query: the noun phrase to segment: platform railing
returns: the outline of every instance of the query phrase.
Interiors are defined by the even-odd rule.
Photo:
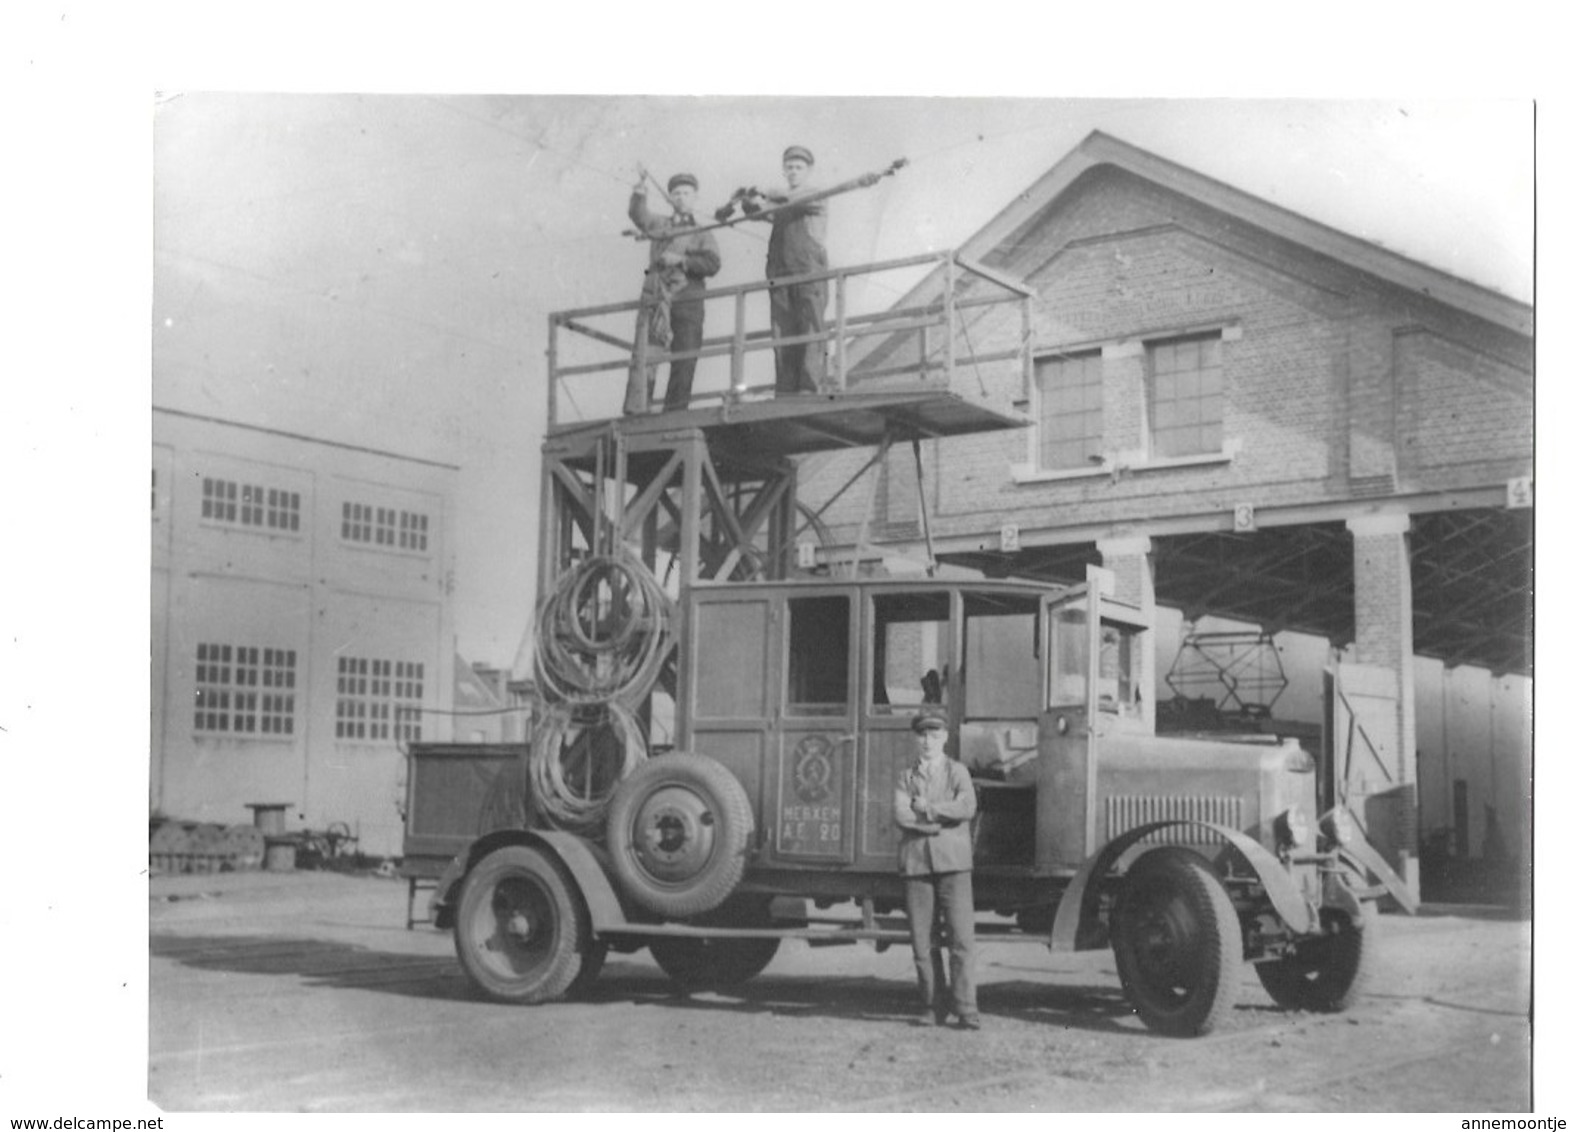
[[[573,424],[605,419],[620,413],[585,409],[575,391],[591,385],[593,405],[621,404],[630,374],[688,359],[729,358],[726,388],[693,391],[687,406],[697,408],[770,398],[776,382],[750,380],[749,355],[801,344],[829,349],[823,393],[853,392],[860,383],[883,379],[883,389],[912,382],[949,388],[959,368],[1008,361],[1017,363],[1024,398],[1033,379],[1032,289],[950,250],[784,278],[709,289],[699,299],[706,304],[708,317],[721,306],[732,306],[732,332],[703,339],[698,349],[673,353],[647,341],[642,299],[555,312],[548,317],[549,429],[565,423],[565,402],[575,409]],[[766,326],[752,329],[747,303],[774,288],[823,281],[830,283],[831,319],[821,333],[775,337],[768,317],[757,316]],[[856,315],[848,312],[851,279],[933,268],[904,305]],[[1017,308],[1017,329],[1012,347],[975,352],[967,328],[997,308]],[[863,350],[864,340],[881,335],[892,341],[898,361],[883,360],[879,342]],[[637,383],[637,412],[658,413],[662,405],[644,405],[647,383]],[[571,342],[576,350],[600,352],[593,360],[566,362]],[[628,339],[619,333],[620,324],[635,331]]]

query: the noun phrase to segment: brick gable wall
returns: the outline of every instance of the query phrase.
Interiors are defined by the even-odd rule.
[[[1224,437],[1241,445],[1231,462],[1028,483],[1014,483],[1012,466],[1034,460],[1032,433],[994,433],[927,444],[927,486],[937,535],[992,534],[1005,521],[1031,528],[1111,524],[1229,512],[1238,500],[1265,507],[1329,503],[1404,490],[1445,490],[1497,482],[1531,467],[1531,341],[1424,298],[1410,294],[1128,174],[1107,169],[1086,174],[1037,220],[1011,235],[985,262],[1026,279],[1038,291],[1033,328],[1039,352],[1103,349],[1105,447],[1121,464],[1142,453],[1147,440],[1145,339],[1195,329],[1224,328]],[[1021,378],[1012,364],[958,367],[952,388],[967,395],[1008,403],[1022,397]],[[959,355],[1012,348],[1019,336],[1017,316],[1004,311],[971,322],[958,344]],[[822,482],[835,489],[864,457],[828,459],[805,478],[803,493],[812,502]],[[852,537],[865,506],[866,492],[857,488],[825,516]],[[906,444],[892,458],[911,460]]]

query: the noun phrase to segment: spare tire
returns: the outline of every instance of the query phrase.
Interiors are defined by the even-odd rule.
[[[680,752],[655,757],[640,765],[616,788],[608,813],[607,840],[612,869],[626,893],[645,909],[676,919],[709,911],[724,903],[743,876],[754,833],[753,811],[743,786],[729,770],[711,758]]]

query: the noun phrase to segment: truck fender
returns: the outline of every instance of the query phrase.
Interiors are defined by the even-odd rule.
[[[1348,863],[1356,865],[1360,874],[1366,868],[1377,876],[1386,890],[1409,915],[1416,915],[1419,903],[1403,879],[1393,870],[1380,853],[1361,836],[1357,835],[1339,846],[1339,855],[1348,859]]]
[[[1207,829],[1219,835],[1240,852],[1253,869],[1278,915],[1295,934],[1312,931],[1316,922],[1314,913],[1281,862],[1258,842],[1239,831],[1213,823],[1186,819],[1171,819],[1141,825],[1118,836],[1082,864],[1058,904],[1050,942],[1051,951],[1087,950],[1095,947],[1093,929],[1097,919],[1099,880],[1105,877],[1123,853],[1147,835],[1163,829],[1185,826]]]
[[[553,830],[516,830],[493,831],[475,840],[451,862],[439,879],[431,900],[431,918],[438,927],[452,927],[452,910],[458,897],[460,884],[473,866],[494,849],[507,845],[527,845],[544,850],[553,855],[569,872],[587,907],[595,933],[628,927],[629,921],[611,881],[608,866],[595,846],[574,834]]]
[[[1322,908],[1333,908],[1346,913],[1353,924],[1360,927],[1365,923],[1365,919],[1362,902],[1338,872],[1330,871],[1323,871],[1321,884]]]

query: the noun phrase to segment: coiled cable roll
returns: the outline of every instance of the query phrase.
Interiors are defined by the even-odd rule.
[[[671,644],[672,605],[657,579],[639,559],[625,552],[590,557],[563,574],[537,614],[534,668],[539,687],[549,701],[577,705],[596,705],[616,700],[626,707],[637,707],[651,691]]]
[[[548,704],[535,725],[527,767],[533,813],[549,826],[577,833],[600,832],[604,815],[617,785],[647,758],[647,741],[636,714],[615,700],[599,705]]]
[[[544,703],[534,727],[526,769],[533,816],[550,826],[578,833],[598,833],[616,786],[647,757],[647,738],[636,712],[650,695],[672,646],[673,605],[659,582],[639,558],[621,548],[609,554],[588,557],[563,573],[537,613],[533,670]]]

